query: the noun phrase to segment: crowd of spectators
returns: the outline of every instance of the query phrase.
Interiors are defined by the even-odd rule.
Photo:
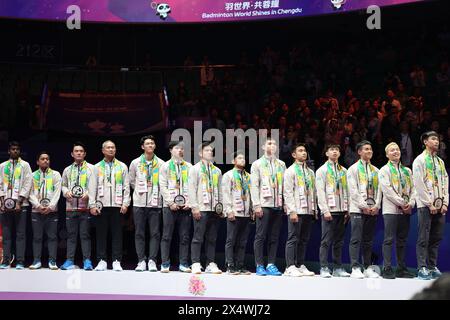
[[[359,158],[354,146],[364,138],[374,143],[374,162],[379,165],[385,163],[384,146],[391,141],[397,141],[403,152],[402,159],[405,165],[411,166],[413,159],[421,150],[419,136],[423,131],[432,129],[440,133],[441,141],[439,154],[444,160],[449,159],[450,131],[448,127],[448,114],[450,103],[449,33],[445,28],[440,31],[401,33],[392,36],[390,41],[381,37],[374,41],[330,45],[326,50],[314,43],[304,43],[285,52],[268,46],[252,59],[246,52],[242,52],[240,61],[236,61],[236,68],[214,69],[208,57],[201,59],[200,92],[189,92],[184,80],[180,79],[173,99],[176,117],[204,117],[208,119],[206,128],[230,129],[267,129],[276,128],[280,130],[280,158],[290,162],[290,147],[300,140],[309,144],[311,158],[317,161],[323,161],[323,147],[329,143],[341,144],[342,150],[342,163],[348,167]],[[184,66],[195,64],[191,57],[187,57]]]

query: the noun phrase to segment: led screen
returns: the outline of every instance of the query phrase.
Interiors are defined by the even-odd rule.
[[[69,6],[76,5],[80,9],[81,21],[95,22],[156,23],[191,23],[272,19],[329,14],[364,9],[371,5],[388,6],[423,1],[425,0],[264,0],[260,1],[246,0],[163,0],[153,2],[148,0],[0,0],[0,17],[27,19],[60,20],[66,20],[74,11],[68,10]]]

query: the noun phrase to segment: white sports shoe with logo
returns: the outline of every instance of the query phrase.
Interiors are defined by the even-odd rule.
[[[221,274],[222,272],[218,267],[216,263],[212,262],[210,262],[205,271],[207,273],[217,274]]]
[[[202,267],[200,263],[194,263],[192,264],[192,268],[191,270],[193,274],[201,274],[202,272]]]
[[[120,261],[116,260],[113,263],[113,271],[123,271],[123,269],[122,269]]]
[[[305,265],[301,265],[298,269],[298,270],[302,275],[303,276],[313,276],[316,274],[313,272],[308,270],[306,266]]]
[[[136,268],[135,267],[135,271],[139,272],[146,271],[147,267],[145,260],[144,260],[140,262],[139,262]]]
[[[153,260],[149,260],[148,263],[148,269],[150,272],[154,272],[158,271],[157,268],[156,264]]]
[[[365,277],[370,278],[378,278],[381,276],[372,268],[374,267],[369,266],[365,271],[364,273]]]
[[[296,277],[300,277],[304,275],[298,270],[298,269],[295,265],[291,265],[285,270],[284,275],[285,276]]]
[[[358,267],[353,267],[352,270],[352,272],[350,276],[352,278],[358,279],[362,279],[365,278],[364,274],[362,273],[360,268]]]
[[[100,260],[98,264],[94,270],[97,271],[106,271],[107,269],[107,265],[106,261],[102,260]]]

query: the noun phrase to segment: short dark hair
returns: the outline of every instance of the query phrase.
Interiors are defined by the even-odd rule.
[[[200,144],[199,151],[203,151],[203,149],[207,147],[208,146],[209,146],[214,142],[210,141],[204,141],[201,145]]]
[[[267,145],[265,144],[269,141],[272,141],[277,142],[277,140],[271,136],[267,136],[266,138],[262,139],[262,143],[261,146]]]
[[[335,148],[339,150],[340,152],[341,150],[341,148],[339,144],[335,144],[329,143],[331,144],[327,144],[325,148],[325,152],[326,152],[330,149]]]
[[[20,148],[21,147],[19,142],[17,141],[10,141],[9,144],[9,149],[13,148],[11,147],[16,147]]]
[[[86,145],[83,143],[79,141],[76,141],[73,145],[72,151],[75,147],[79,146],[82,147],[85,152],[86,152]]]
[[[154,143],[156,143],[156,140],[154,136],[152,135],[145,135],[147,136],[143,136],[140,140],[141,147],[143,144],[144,146],[145,141],[148,139],[153,140]]]
[[[371,142],[367,140],[362,140],[364,141],[360,141],[356,146],[356,150],[359,151],[361,149],[362,149],[363,146],[368,145],[372,146]]]
[[[232,159],[235,160],[239,155],[243,155],[245,158],[245,152],[242,150],[237,150],[237,151],[232,153]]]
[[[410,300],[446,300],[450,299],[450,274],[445,273],[434,281],[429,287],[425,288],[420,292],[415,294]]]
[[[298,149],[296,148],[303,147],[304,147],[307,153],[308,151],[307,144],[305,143],[298,143],[296,144],[292,147],[291,152],[293,153]]]
[[[170,141],[168,147],[170,151],[176,146],[180,145],[181,143],[184,147],[183,141]]]
[[[50,155],[49,152],[45,151],[40,151],[37,155],[36,160],[38,161],[43,154],[45,154],[49,156],[50,159]]]
[[[423,145],[425,143],[423,142],[429,138],[429,137],[434,136],[438,137],[439,139],[439,136],[437,132],[435,131],[428,131],[424,133],[423,133],[420,138],[421,141]]]

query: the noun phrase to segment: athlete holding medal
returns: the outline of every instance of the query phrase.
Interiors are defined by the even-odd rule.
[[[15,227],[16,255],[16,269],[20,270],[24,269],[26,238],[26,229],[27,209],[29,205],[28,199],[31,191],[32,183],[32,175],[30,166],[27,162],[20,158],[21,151],[20,144],[15,141],[10,142],[8,151],[10,158],[9,160],[0,164],[0,177],[2,184],[2,188],[0,188],[0,194],[1,206],[0,215],[3,238],[3,262],[0,266],[0,269],[9,269],[12,261],[12,255],[11,250],[13,238],[12,230],[13,226]]]
[[[439,245],[443,238],[445,223],[445,215],[447,214],[449,197],[448,193],[449,183],[444,161],[436,155],[439,148],[439,137],[437,133],[433,131],[422,133],[421,140],[424,145],[425,149],[413,162],[413,178],[417,193],[418,222],[419,228],[416,249],[418,269],[418,278],[426,280],[439,277],[441,273],[437,267],[437,260]]]
[[[164,202],[163,209],[163,230],[161,242],[161,257],[162,261],[161,268],[161,272],[166,273],[170,271],[170,250],[173,233],[176,224],[178,224],[179,242],[179,271],[188,273],[192,271],[189,265],[189,252],[191,221],[191,211],[188,202],[188,189],[189,179],[188,180],[189,169],[193,166],[183,159],[184,155],[184,144],[180,141],[171,141],[169,144],[169,150],[172,158],[161,166],[160,177],[160,187]]]
[[[96,181],[97,188],[89,196],[91,214],[95,215],[96,223],[96,239],[98,264],[94,271],[103,271],[107,270],[107,241],[108,229],[110,228],[111,232],[112,248],[112,266],[114,271],[122,271],[121,263],[123,247],[122,232],[122,215],[126,214],[131,201],[130,194],[129,178],[128,167],[122,162],[116,159],[116,144],[109,140],[102,143],[102,151],[104,159],[95,165],[97,170]]]
[[[329,278],[333,275],[335,277],[350,277],[342,265],[342,250],[344,239],[346,222],[349,218],[349,193],[347,179],[347,170],[339,164],[339,158],[341,154],[339,145],[330,144],[326,146],[325,153],[328,159],[326,163],[319,168],[316,172],[316,185],[318,201],[318,205],[321,211],[322,219],[321,224],[322,234],[319,255],[321,268],[320,272],[320,276],[324,278]],[[333,244],[332,251],[334,267],[331,275],[328,261],[329,247]]]
[[[85,161],[86,153],[86,148],[84,144],[80,142],[76,142],[73,146],[71,154],[74,162],[63,171],[62,180],[62,193],[66,200],[66,226],[68,235],[67,242],[67,258],[65,262],[61,267],[62,270],[67,270],[75,268],[74,262],[79,232],[80,236],[83,259],[83,270],[93,270],[91,259],[90,217],[89,206],[89,194],[95,194],[96,184],[96,170],[95,166]]]
[[[381,207],[381,200],[382,196],[378,181],[378,169],[370,163],[373,153],[372,146],[369,141],[364,140],[357,144],[356,148],[360,159],[348,169],[347,174],[348,187],[350,191],[350,208],[351,224],[350,257],[352,269],[351,277],[360,279],[365,277],[378,279],[379,275],[371,265],[372,248],[375,232],[378,212]],[[361,271],[359,260],[359,255],[361,247],[363,252],[363,266],[365,269],[364,275]]]
[[[214,165],[213,149],[211,141],[203,142],[199,147],[199,155],[201,160],[189,169],[189,183],[188,192],[190,204],[192,208],[193,222],[194,231],[191,245],[192,273],[200,274],[202,267],[200,260],[201,248],[205,240],[206,265],[207,265],[205,272],[209,273],[218,274],[222,273],[215,262],[216,243],[219,221],[223,217],[223,207],[220,189],[221,185],[222,174],[221,170]]]
[[[42,151],[37,155],[37,164],[39,169],[33,172],[33,187],[30,196],[30,202],[32,205],[32,214],[31,212],[33,235],[33,253],[34,259],[33,264],[28,268],[33,269],[40,269],[42,265],[41,261],[43,236],[45,231],[47,238],[47,242],[49,258],[48,265],[49,269],[54,270],[59,270],[56,264],[57,254],[57,248],[58,204],[61,194],[61,177],[60,173],[50,168],[50,156],[48,152]]]
[[[387,164],[381,168],[379,173],[381,190],[383,195],[383,200],[382,209],[384,224],[383,259],[383,278],[387,279],[402,278],[413,278],[414,276],[407,270],[405,260],[406,246],[410,225],[411,210],[415,205],[416,194],[412,178],[412,173],[410,169],[404,166],[401,162],[401,154],[400,147],[394,142],[388,144],[385,149],[386,156],[389,160]],[[398,267],[394,274],[391,263],[392,253],[392,245],[395,238],[396,246],[397,263]]]
[[[288,234],[285,251],[286,261],[286,269],[284,275],[296,277],[305,276],[314,276],[314,272],[307,269],[305,262],[306,248],[310,238],[312,224],[316,216],[318,210],[317,205],[315,187],[315,176],[314,172],[307,164],[308,153],[306,144],[302,143],[298,143],[292,149],[292,156],[295,162],[285,171],[283,181],[284,196],[287,209],[288,223]]]
[[[252,206],[256,221],[256,230],[254,244],[254,250],[256,269],[256,275],[263,276],[269,275],[274,276],[281,276],[282,274],[275,264],[281,226],[285,210],[283,199],[283,178],[286,167],[285,163],[281,160],[277,158],[277,143],[275,139],[269,137],[263,142],[262,147],[264,154],[262,157],[252,163],[251,168],[251,188]],[[264,268],[264,245],[266,238],[270,238],[267,242],[268,264]]]
[[[138,261],[135,271],[141,272],[147,270],[154,272],[158,270],[156,264],[161,238],[160,227],[162,204],[162,197],[159,183],[160,169],[165,162],[156,156],[154,152],[156,148],[156,141],[154,136],[150,135],[141,138],[140,143],[143,154],[139,157],[133,160],[130,166],[130,183],[133,190],[133,215],[135,227],[135,244]],[[149,225],[150,236],[148,257],[145,255],[146,243],[146,226]],[[148,258],[148,264],[145,262]]]
[[[246,162],[244,152],[238,151],[232,155],[234,168],[224,174],[222,181],[222,189],[225,214],[227,215],[227,234],[225,246],[225,253],[227,269],[227,273],[235,275],[240,274],[251,274],[244,267],[245,250],[248,238],[251,209],[250,184],[250,174],[244,170]]]

